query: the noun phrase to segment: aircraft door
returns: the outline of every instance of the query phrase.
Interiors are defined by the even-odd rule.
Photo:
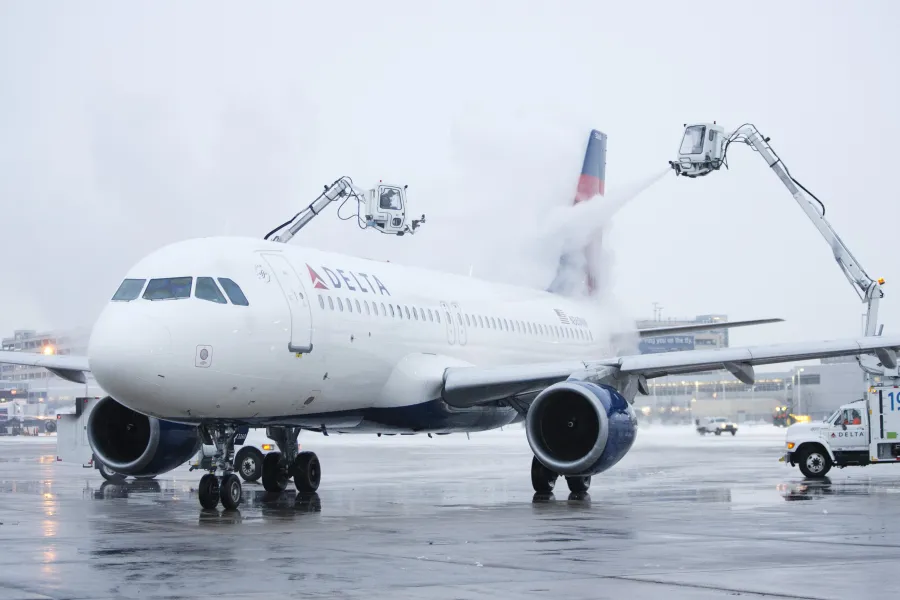
[[[467,341],[467,331],[465,322],[465,318],[461,311],[460,306],[454,301],[451,305],[456,321],[457,334],[458,340],[460,345],[466,345]]]
[[[310,300],[298,276],[286,258],[280,254],[270,253],[261,253],[265,261],[269,264],[276,279],[283,292],[289,308],[291,317],[291,335],[289,345],[290,352],[299,353],[309,353],[312,349],[312,318]]]
[[[448,342],[452,344],[456,343],[456,330],[450,310],[446,302],[441,301],[440,304],[443,315],[440,316],[445,319],[447,330]]]

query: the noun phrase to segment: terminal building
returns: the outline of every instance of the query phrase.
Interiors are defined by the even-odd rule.
[[[49,408],[73,405],[75,397],[86,395],[97,395],[98,389],[94,380],[88,374],[88,385],[69,382],[40,367],[0,364],[0,404],[8,402],[31,404],[46,404]],[[0,349],[7,351],[29,352],[64,355],[77,355],[86,356],[90,334],[89,330],[41,331],[23,329],[14,331],[12,336],[0,340]]]

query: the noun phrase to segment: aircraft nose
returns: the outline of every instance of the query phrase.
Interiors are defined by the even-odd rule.
[[[165,385],[166,368],[171,351],[171,336],[164,324],[155,318],[116,308],[104,312],[94,327],[89,344],[89,353],[91,370],[101,388],[116,399],[135,408],[143,404],[154,401],[162,391]]]

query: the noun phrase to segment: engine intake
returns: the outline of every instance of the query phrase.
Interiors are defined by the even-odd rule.
[[[174,469],[188,460],[199,450],[202,442],[197,427],[158,419],[137,412],[121,404],[108,395],[97,403],[90,414],[87,427],[88,440],[97,458],[111,469],[123,475],[140,476],[156,475]]]
[[[549,386],[536,397],[528,411],[525,425],[528,442],[537,459],[549,469],[563,476],[593,475],[606,470],[618,462],[630,449],[636,437],[637,421],[634,411],[622,395],[612,387],[583,381],[566,381]]]

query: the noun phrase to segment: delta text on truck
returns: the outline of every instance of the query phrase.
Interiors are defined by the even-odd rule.
[[[869,388],[864,398],[844,405],[823,421],[793,424],[786,430],[786,451],[780,460],[792,466],[798,466],[805,477],[812,478],[823,478],[832,467],[863,466],[871,464],[900,462],[900,386],[877,385]]]

